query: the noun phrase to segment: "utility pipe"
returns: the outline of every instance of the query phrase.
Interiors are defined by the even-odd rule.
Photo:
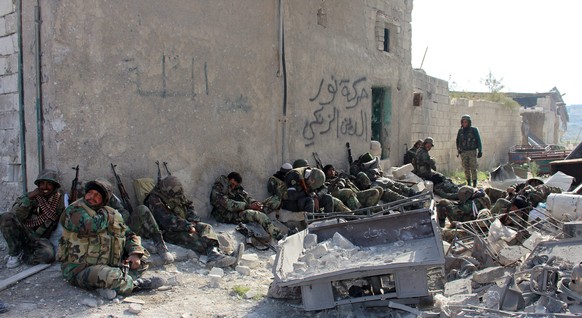
[[[19,117],[20,129],[19,133],[20,155],[21,166],[20,164],[22,183],[22,193],[23,195],[27,193],[27,177],[25,131],[26,133],[25,123],[23,81],[23,56],[22,33],[22,16],[21,12],[22,8],[22,4],[21,0],[17,0],[16,11],[17,25],[18,59],[18,101]]]
[[[36,102],[37,136],[38,162],[38,167],[40,172],[44,167],[44,160],[43,137],[43,127],[42,123],[43,119],[42,108],[41,69],[40,56],[40,27],[41,23],[40,16],[40,10],[39,1],[37,0],[37,4],[34,8],[35,20],[35,57],[36,79]]]

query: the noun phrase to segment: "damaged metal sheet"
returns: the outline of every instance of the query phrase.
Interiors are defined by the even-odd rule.
[[[440,230],[432,217],[433,213],[429,208],[391,215],[384,215],[346,222],[309,228],[284,240],[280,244],[273,268],[276,283],[282,286],[301,286],[303,306],[307,310],[319,310],[345,304],[386,300],[397,302],[404,301],[418,303],[421,298],[429,295],[427,280],[427,268],[444,265],[444,255]],[[317,245],[302,253],[307,235],[317,235]],[[337,238],[343,238],[344,248],[334,251]],[[302,262],[308,262],[310,266],[305,266]]]

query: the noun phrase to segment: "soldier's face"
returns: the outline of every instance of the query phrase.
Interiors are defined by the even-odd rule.
[[[461,122],[462,127],[466,127],[464,128],[468,127],[469,123],[469,121],[465,119],[464,118]]]
[[[229,179],[229,184],[231,189],[235,189],[239,184],[236,180],[232,179]]]
[[[54,183],[51,182],[46,180],[43,180],[39,181],[38,187],[42,196],[47,197],[48,197],[52,194],[55,189],[55,187]]]
[[[424,148],[428,151],[430,151],[432,148],[433,147],[432,144],[428,143],[425,143]]]
[[[95,190],[90,190],[86,193],[85,198],[85,200],[92,206],[97,206],[102,204],[103,202],[103,198],[99,192]]]

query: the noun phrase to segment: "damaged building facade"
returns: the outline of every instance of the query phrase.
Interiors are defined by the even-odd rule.
[[[35,179],[40,168],[57,168],[62,175],[63,186],[67,186],[74,176],[73,166],[80,165],[80,180],[102,176],[112,178],[110,163],[115,164],[132,196],[131,179],[156,176],[155,160],[168,162],[170,170],[183,181],[200,213],[207,216],[209,188],[216,176],[234,171],[242,172],[247,190],[259,197],[265,196],[265,181],[282,163],[303,157],[313,160],[312,153],[317,151],[323,162],[347,168],[346,142],[350,142],[354,155],[368,151],[370,139],[381,140],[384,150],[383,158],[402,158],[401,141],[410,139],[408,128],[411,116],[411,25],[412,1],[261,1],[253,2],[172,0],[168,1],[27,2],[2,0],[3,24],[10,25],[2,39],[11,67],[4,69],[1,162],[3,210]],[[22,90],[18,89],[19,65],[22,69]],[[17,63],[19,51],[22,55],[22,64]],[[19,125],[19,113],[25,126]]]

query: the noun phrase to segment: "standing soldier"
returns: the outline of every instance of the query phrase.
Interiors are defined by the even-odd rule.
[[[9,248],[9,256],[5,267],[10,268],[18,267],[23,261],[30,264],[49,263],[54,262],[55,252],[53,247],[48,239],[57,227],[59,219],[64,209],[64,196],[60,189],[56,170],[45,169],[40,172],[38,177],[35,181],[36,189],[18,198],[10,211],[1,215],[0,220],[0,228]]]
[[[477,158],[482,158],[482,144],[478,128],[472,126],[471,116],[467,115],[463,115],[461,119],[461,127],[458,132],[456,140],[456,144],[458,153],[461,157],[467,183],[470,187],[472,180],[472,186],[476,188],[477,182]]]
[[[64,230],[59,245],[58,258],[62,263],[61,267],[64,278],[73,285],[87,289],[97,289],[99,294],[105,298],[112,299],[118,294],[126,295],[134,291],[155,289],[160,287],[166,282],[162,277],[140,278],[148,266],[145,261],[150,254],[141,246],[141,238],[131,231],[124,222],[120,212],[106,205],[111,197],[111,184],[103,179],[86,182],[84,198],[76,201],[68,206],[60,220]]]

